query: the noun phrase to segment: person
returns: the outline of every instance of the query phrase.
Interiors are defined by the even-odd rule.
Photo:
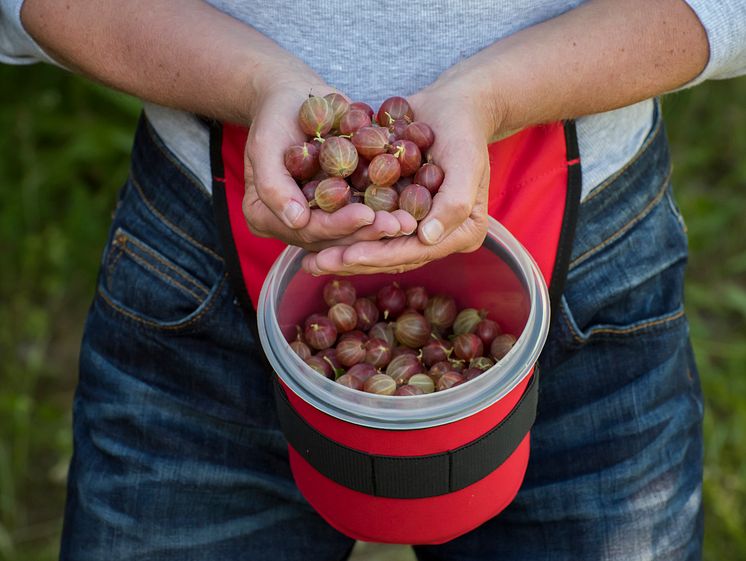
[[[50,0],[1,0],[0,60],[12,63],[51,62],[142,98],[145,111],[136,135],[130,176],[120,195],[82,345],[79,382],[74,404],[74,441],[61,550],[61,559],[324,559],[345,559],[354,543],[315,515],[294,486],[272,402],[270,381],[255,340],[229,286],[212,215],[208,131],[197,115],[250,126],[246,147],[246,221],[252,232],[309,249],[303,265],[312,274],[349,274],[402,271],[481,244],[486,230],[490,140],[534,124],[576,118],[583,180],[582,197],[566,286],[542,358],[542,390],[526,481],[513,504],[499,516],[446,545],[415,547],[418,559],[699,559],[702,545],[702,400],[681,300],[687,238],[671,191],[666,141],[656,96],[677,89],[746,73],[746,1],[526,0],[515,2],[317,2],[260,3],[247,0],[143,0],[60,3]],[[375,106],[392,93],[407,96],[418,118],[430,124],[437,137],[432,153],[447,175],[429,216],[417,227],[407,216],[352,205],[330,216],[309,209],[299,188],[283,170],[282,152],[303,138],[294,118],[308,92],[322,95],[334,91]]]

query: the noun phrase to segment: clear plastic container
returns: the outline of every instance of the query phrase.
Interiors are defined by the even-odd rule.
[[[487,310],[490,318],[498,322],[504,331],[517,336],[517,342],[506,356],[486,372],[471,381],[446,391],[416,396],[383,396],[350,389],[320,375],[305,364],[292,350],[287,341],[295,339],[296,329],[312,313],[326,310],[321,291],[331,277],[313,277],[300,268],[305,251],[296,247],[289,247],[280,255],[267,276],[259,298],[258,323],[261,343],[271,364],[283,382],[296,394],[312,406],[336,418],[363,426],[392,430],[405,430],[432,427],[456,421],[489,407],[511,391],[530,373],[545,343],[550,323],[549,297],[544,279],[537,265],[521,244],[498,222],[490,218],[487,237],[481,248],[474,252],[454,254],[415,270],[395,275],[385,274],[344,277],[354,284],[359,295],[374,295],[380,287],[395,281],[405,288],[418,285],[424,286],[431,295],[441,293],[454,297],[459,308],[470,307]]]

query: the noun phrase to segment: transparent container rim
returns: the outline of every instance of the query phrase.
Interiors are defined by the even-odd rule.
[[[300,261],[306,252],[300,248],[291,246],[285,249],[275,262],[266,278],[259,297],[257,318],[261,343],[271,365],[284,384],[303,400],[315,408],[336,418],[359,425],[390,430],[406,430],[431,427],[453,422],[474,414],[497,402],[513,390],[532,370],[546,341],[550,322],[550,306],[548,292],[543,276],[533,258],[507,229],[490,217],[486,244],[490,239],[499,244],[521,274],[526,285],[531,306],[524,329],[511,351],[494,366],[470,382],[447,391],[417,396],[380,396],[348,388],[318,374],[305,364],[292,350],[283,335],[275,313],[275,304],[278,300],[281,274],[292,269],[294,274],[300,267]]]

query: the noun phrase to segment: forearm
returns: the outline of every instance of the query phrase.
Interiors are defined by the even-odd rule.
[[[440,79],[441,85],[456,81],[470,85],[470,99],[487,101],[489,115],[487,136],[530,125],[601,112],[628,105],[679,87],[697,76],[706,65],[708,57],[708,39],[697,17],[682,0],[593,0],[556,18],[526,29],[496,43],[453,68]]]
[[[126,2],[107,0],[63,2],[52,0],[26,0],[22,13],[23,24],[34,39],[51,55],[70,68],[108,85],[150,101],[234,122],[249,123],[254,112],[254,102],[268,85],[287,76],[295,76],[298,81],[322,82],[307,66],[262,34],[199,0],[133,0]]]

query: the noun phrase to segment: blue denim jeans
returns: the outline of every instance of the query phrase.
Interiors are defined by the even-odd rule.
[[[122,190],[103,258],[95,297],[87,321],[80,360],[80,378],[74,404],[74,453],[70,473],[61,552],[62,560],[329,561],[346,559],[354,542],[325,523],[304,500],[294,485],[273,405],[271,379],[246,320],[228,284],[209,196],[142,120],[135,139],[131,175]],[[687,249],[683,222],[672,198],[666,138],[660,120],[635,159],[582,202],[566,288],[541,360],[542,381],[537,422],[532,432],[532,454],[524,485],[514,503],[498,517],[448,544],[415,548],[420,560],[699,560],[702,534],[702,401],[681,299]]]

